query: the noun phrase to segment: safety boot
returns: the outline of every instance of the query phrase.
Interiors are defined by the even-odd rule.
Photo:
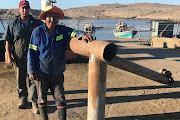
[[[44,106],[40,107],[39,105],[39,110],[42,120],[48,120],[47,107],[48,106]]]
[[[58,112],[58,120],[66,120],[66,108],[57,108]]]
[[[17,107],[20,109],[26,109],[28,105],[28,102],[26,101],[20,101],[20,102]]]

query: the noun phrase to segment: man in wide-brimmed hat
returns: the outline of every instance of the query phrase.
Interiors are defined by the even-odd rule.
[[[51,5],[46,7],[45,11],[40,14],[40,19],[45,20],[45,24],[42,25],[35,28],[32,34],[29,46],[28,55],[28,71],[29,77],[30,79],[35,81],[38,93],[38,106],[43,120],[48,120],[47,109],[47,92],[50,87],[50,89],[55,99],[55,103],[57,107],[59,120],[65,120],[66,118],[66,104],[64,92],[64,87],[63,83],[64,81],[64,77],[63,73],[65,70],[66,57],[65,59],[66,44],[70,42],[69,41],[71,38],[76,37],[80,40],[81,40],[87,43],[92,41],[91,37],[86,35],[83,31],[76,30],[65,26],[59,25],[57,24],[59,19],[63,19],[64,15],[63,11],[59,8]]]
[[[13,67],[14,65],[16,79],[17,81],[17,86],[18,98],[20,99],[20,103],[18,104],[18,108],[20,109],[24,109],[28,108],[28,94],[26,82],[27,74],[27,53],[31,34],[34,28],[38,26],[43,24],[44,23],[40,20],[35,18],[29,14],[30,12],[30,5],[28,1],[26,0],[21,0],[19,3],[19,11],[20,15],[15,17],[15,18],[10,21],[4,34],[4,39],[6,42],[6,47],[7,63],[9,68]],[[29,85],[30,99],[31,99],[34,113],[36,113],[38,112],[37,105],[37,98],[36,87],[33,81],[29,81]]]

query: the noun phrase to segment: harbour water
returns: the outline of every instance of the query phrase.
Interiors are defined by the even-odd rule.
[[[95,32],[94,36],[96,36],[97,40],[107,40],[114,39],[114,36],[113,31],[115,30],[116,26],[116,24],[120,22],[120,21],[124,21],[128,26],[132,26],[134,25],[136,30],[141,31],[142,37],[147,38],[149,37],[150,33],[150,31],[143,31],[146,30],[150,30],[150,21],[140,20],[129,20],[113,19],[99,19],[83,20],[74,20],[71,19],[67,20],[61,20],[59,21],[64,23],[64,24],[74,28],[78,29],[78,27],[79,26],[72,25],[75,24],[84,24],[91,23],[96,27],[100,29],[96,29]],[[140,32],[133,37],[138,38],[139,36],[139,34]],[[79,29],[81,29],[81,27],[79,27]]]
[[[59,22],[65,24],[67,26],[72,27],[76,29],[82,29],[82,24],[92,23],[97,28],[95,31],[94,36],[95,36],[97,40],[107,40],[114,39],[113,31],[114,31],[118,22],[123,21],[129,26],[134,26],[137,31],[139,31],[134,37],[134,38],[138,38],[139,37],[139,33],[141,33],[142,38],[148,38],[150,34],[150,31],[143,31],[146,30],[150,30],[150,21],[144,20],[131,20],[113,19],[85,19],[80,20],[74,19],[64,19],[59,21]],[[0,32],[3,33],[4,31],[4,29],[2,25],[0,23]],[[4,26],[7,27],[7,24],[9,20],[3,20]],[[78,23],[79,25],[79,26],[77,25]]]

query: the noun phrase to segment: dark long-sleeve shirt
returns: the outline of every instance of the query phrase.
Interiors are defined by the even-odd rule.
[[[16,63],[17,66],[20,67],[25,67],[26,69],[27,56],[28,48],[30,39],[33,29],[40,25],[44,24],[43,23],[41,20],[33,18],[30,14],[28,24],[23,24],[23,21],[22,21],[20,16],[18,16],[10,21],[4,34],[3,38],[6,42],[7,41],[12,44],[12,54]]]
[[[64,26],[60,25],[56,25],[53,36],[51,36],[49,32],[46,29],[46,24],[44,24],[40,26],[36,28],[35,28],[32,34],[29,46],[28,55],[28,62],[27,66],[28,74],[35,74],[39,76],[56,76],[63,73],[65,70],[65,64],[66,60],[65,59],[65,55],[67,40],[71,39],[73,37],[78,37],[78,38],[85,34],[84,32],[80,31]]]

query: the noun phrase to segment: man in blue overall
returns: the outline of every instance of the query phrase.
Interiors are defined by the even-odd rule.
[[[41,13],[40,18],[40,19],[45,20],[45,24],[42,25],[35,28],[32,34],[29,46],[28,55],[28,71],[29,77],[30,79],[35,81],[37,89],[38,95],[38,105],[41,116],[43,120],[48,120],[47,109],[47,92],[50,87],[50,89],[55,99],[55,103],[58,111],[58,116],[59,120],[65,120],[66,118],[66,104],[64,92],[64,77],[63,73],[65,70],[66,59],[65,56],[66,47],[69,42],[71,38],[76,37],[80,40],[81,40],[87,43],[92,41],[92,38],[90,36],[86,36],[84,32],[60,25],[57,24],[59,19],[62,19],[64,16],[63,11],[57,7],[51,5],[46,7],[45,11]]]
[[[18,96],[20,100],[20,104],[19,102],[18,107],[19,109],[23,109],[27,108],[28,102],[27,98],[28,96],[26,81],[27,75],[27,55],[29,43],[32,31],[36,27],[43,24],[44,23],[40,20],[36,19],[29,14],[30,12],[30,6],[28,1],[24,0],[23,0],[19,2],[19,9],[20,15],[16,17],[10,21],[4,34],[4,40],[6,41],[6,45],[7,63],[9,68],[10,66],[10,68],[14,65],[15,70],[15,74],[17,82],[17,86]],[[33,110],[33,112],[37,113],[38,112],[37,105],[37,94],[35,85],[33,81],[29,81],[29,84],[30,98],[32,102]]]

